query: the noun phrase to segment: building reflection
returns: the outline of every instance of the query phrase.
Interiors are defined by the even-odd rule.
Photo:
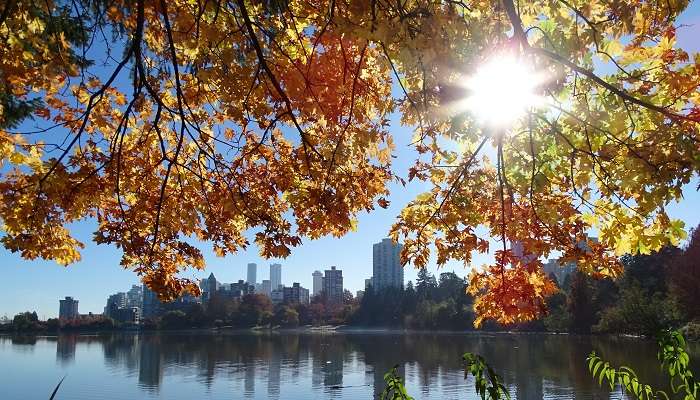
[[[30,349],[53,349],[54,342],[57,363],[61,366],[80,365],[80,356],[100,350],[109,373],[135,383],[144,392],[160,397],[165,376],[174,385],[195,385],[187,390],[210,390],[231,387],[230,397],[283,399],[292,398],[361,398],[378,397],[384,388],[384,374],[397,364],[399,374],[406,379],[410,392],[417,398],[443,399],[452,398],[474,399],[473,378],[464,380],[461,355],[470,352],[481,354],[503,378],[514,399],[601,399],[615,398],[621,395],[600,389],[587,370],[585,359],[591,349],[602,355],[614,365],[629,364],[636,367],[640,378],[654,386],[660,385],[653,343],[637,340],[548,335],[508,335],[348,334],[147,334],[109,334],[93,336],[66,335],[50,338],[22,337],[0,338],[15,353],[29,353]]]
[[[56,360],[61,366],[66,366],[74,362],[76,350],[77,339],[77,335],[71,334],[57,336],[56,344]]]
[[[281,361],[279,353],[272,351],[269,355],[267,366],[267,394],[269,399],[279,399],[280,392],[281,370]]]
[[[253,365],[244,366],[244,398],[253,398],[255,393],[256,364],[251,364]]]
[[[163,378],[161,341],[159,336],[149,336],[144,337],[140,342],[138,378],[139,386],[149,392],[158,392]]]

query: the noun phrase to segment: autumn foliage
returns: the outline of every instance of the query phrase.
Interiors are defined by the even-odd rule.
[[[253,1],[183,0],[47,1],[10,0],[0,7],[0,215],[3,245],[29,259],[44,258],[67,264],[79,261],[82,244],[71,235],[68,224],[87,218],[97,220],[94,242],[116,245],[123,250],[122,266],[133,270],[166,300],[198,288],[179,274],[188,268],[205,268],[199,244],[207,241],[220,256],[245,248],[252,237],[264,257],[286,257],[303,239],[342,235],[354,228],[358,213],[386,206],[390,180],[421,179],[433,186],[405,207],[390,232],[405,243],[403,261],[425,267],[433,251],[440,265],[454,259],[469,265],[474,252],[495,253],[495,263],[473,272],[468,284],[479,316],[508,323],[536,318],[545,311],[544,301],[556,288],[543,273],[540,259],[556,251],[594,277],[617,277],[621,270],[616,255],[632,252],[646,253],[684,238],[683,224],[668,217],[664,206],[682,197],[682,188],[700,168],[700,58],[675,47],[675,18],[688,4],[684,1],[533,1],[529,2],[495,1]],[[458,82],[495,53],[508,52],[534,64],[549,77],[539,90],[548,100],[546,109],[534,109],[508,130],[493,130],[452,106],[463,94]],[[420,155],[409,172],[392,170],[393,143],[387,116],[396,110],[415,131],[412,144]],[[489,249],[489,237],[501,241],[502,249]],[[598,243],[587,238],[592,227],[598,232]]]

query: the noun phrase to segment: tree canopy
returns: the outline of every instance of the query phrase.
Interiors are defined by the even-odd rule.
[[[675,46],[676,20],[688,1],[586,0],[482,1],[190,0],[51,0],[44,2],[9,0],[0,8],[0,208],[4,246],[28,259],[52,259],[64,265],[78,261],[83,244],[73,237],[67,225],[89,217],[97,221],[94,242],[117,245],[123,251],[122,266],[133,270],[165,300],[199,288],[180,274],[186,268],[205,268],[198,242],[209,242],[220,256],[248,247],[251,236],[264,257],[284,257],[305,238],[344,234],[355,228],[357,213],[387,206],[388,182],[423,179],[433,187],[404,207],[390,233],[404,243],[402,261],[424,268],[433,250],[440,265],[454,259],[469,265],[474,252],[489,253],[489,237],[501,240],[494,264],[475,271],[468,280],[480,324],[484,317],[506,323],[535,319],[545,311],[545,298],[557,289],[542,270],[541,258],[557,251],[592,277],[617,277],[622,270],[617,255],[655,250],[684,238],[683,222],[670,219],[664,207],[682,198],[682,189],[700,169],[700,58]],[[548,79],[536,88],[547,105],[530,109],[506,129],[490,127],[459,106],[469,90],[459,83],[496,55],[505,53],[532,66]],[[395,171],[391,163],[394,148],[388,117],[399,111],[402,123],[415,129],[412,143],[419,156],[409,171]],[[36,119],[40,129],[28,128],[27,118]],[[591,228],[598,232],[598,242],[587,238]],[[494,161],[484,156],[491,147]]]

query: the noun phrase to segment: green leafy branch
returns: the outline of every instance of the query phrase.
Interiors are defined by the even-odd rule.
[[[685,349],[686,343],[682,335],[676,331],[667,330],[661,333],[658,341],[659,347],[658,358],[661,363],[661,368],[669,375],[671,388],[674,395],[681,394],[683,400],[697,400],[697,396],[700,389],[700,383],[696,382],[689,367],[690,359]],[[613,367],[607,362],[597,356],[595,352],[591,352],[587,359],[589,371],[602,387],[604,380],[612,390],[619,385],[624,392],[634,395],[637,399],[646,400],[661,399],[668,400],[672,399],[667,393],[661,390],[655,390],[650,385],[640,382],[634,370],[627,366]]]
[[[401,376],[397,374],[398,365],[395,365],[389,372],[384,375],[384,380],[386,385],[380,396],[380,400],[413,400],[413,398],[408,395]]]
[[[462,357],[465,369],[465,380],[470,373],[475,379],[475,386],[477,394],[484,400],[510,400],[510,395],[503,383],[502,379],[486,362],[482,356],[470,353],[465,353]],[[385,388],[379,396],[380,400],[414,400],[408,394],[404,385],[403,379],[398,375],[397,370],[399,366],[395,365],[389,372],[384,375],[384,380],[386,384]]]
[[[684,400],[693,400],[697,399],[700,388],[700,382],[696,381],[689,367],[690,362],[690,358],[685,350],[686,344],[684,337],[678,331],[668,330],[663,332],[659,337],[659,350],[657,356],[662,363],[662,369],[668,373],[670,380],[670,385],[674,394],[681,393],[685,395]]]
[[[598,379],[599,386],[602,386],[605,380],[609,386],[611,391],[618,385],[625,391],[634,395],[636,398],[644,400],[659,399],[669,399],[665,392],[659,390],[655,390],[649,385],[640,382],[634,370],[626,366],[621,366],[617,369],[612,367],[609,363],[604,361],[593,352],[587,357],[588,367],[593,377]]]
[[[501,377],[488,365],[482,356],[470,353],[466,353],[462,356],[465,366],[465,380],[470,372],[475,379],[475,386],[477,394],[484,400],[499,400],[506,399],[510,400],[510,395],[502,381]]]

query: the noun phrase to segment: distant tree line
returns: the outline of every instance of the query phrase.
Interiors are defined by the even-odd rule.
[[[260,294],[249,294],[239,298],[228,298],[216,295],[209,300],[205,306],[198,304],[193,305],[187,310],[169,311],[157,319],[146,323],[145,327],[165,329],[179,329],[209,327],[253,328],[251,327],[270,328],[276,327],[285,328],[292,328],[309,325],[336,325],[345,324],[356,311],[357,303],[350,292],[346,290],[343,297],[343,302],[339,304],[329,303],[324,295],[313,297],[309,304],[299,303],[289,303],[273,304],[267,295]]]
[[[692,231],[687,248],[667,247],[649,255],[626,255],[621,258],[625,267],[623,276],[616,281],[606,280],[596,280],[577,272],[560,284],[561,291],[548,299],[550,314],[537,324],[549,331],[584,333],[618,333],[650,336],[663,329],[684,327],[683,333],[690,338],[700,338],[700,228]]]
[[[472,310],[473,299],[465,291],[466,281],[453,272],[441,273],[438,280],[425,269],[420,269],[415,285],[409,281],[405,289],[397,288],[388,288],[377,292],[371,287],[367,288],[357,310],[352,316],[350,321],[353,325],[398,327],[422,329],[453,329],[458,330],[473,329],[474,314]]]
[[[92,332],[97,331],[115,330],[126,327],[128,325],[119,323],[110,318],[104,317],[102,315],[86,316],[69,320],[60,320],[57,318],[50,318],[44,321],[39,320],[37,313],[27,311],[15,315],[11,322],[0,326],[0,332],[6,332],[11,333],[15,332],[32,333],[56,333],[60,331],[69,331],[73,332],[88,331]]]

